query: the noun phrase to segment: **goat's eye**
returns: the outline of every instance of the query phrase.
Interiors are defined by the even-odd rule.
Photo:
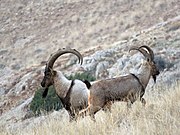
[[[44,72],[45,76],[49,76],[51,74],[48,72]]]
[[[44,78],[49,79],[50,79],[50,76],[47,76]]]

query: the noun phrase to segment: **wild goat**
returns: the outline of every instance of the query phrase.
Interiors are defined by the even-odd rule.
[[[142,63],[138,73],[137,75],[133,74],[131,74],[124,76],[119,76],[119,77],[102,80],[99,81],[93,84],[92,85],[89,90],[90,90],[90,95],[88,98],[88,107],[82,111],[81,111],[80,115],[83,115],[89,111],[90,116],[94,117],[95,113],[108,104],[113,101],[123,101],[127,102],[127,106],[130,107],[140,96],[140,100],[143,105],[147,104],[144,98],[142,98],[145,92],[146,87],[149,81],[151,76],[153,77],[155,83],[156,81],[156,77],[159,73],[159,71],[154,61],[154,54],[152,50],[147,46],[141,46],[139,47],[131,47],[129,51],[133,50],[137,50],[143,54],[146,59],[146,61]]]
[[[69,112],[70,116],[71,119],[75,117],[75,113],[78,113],[79,111],[80,110],[87,107],[88,103],[88,95],[89,89],[88,91],[88,86],[86,86],[86,82],[88,85],[88,81],[85,82],[85,83],[79,80],[69,80],[63,75],[61,71],[57,71],[53,70],[53,66],[57,58],[66,53],[70,53],[74,54],[79,58],[79,62],[82,64],[83,59],[81,55],[77,50],[73,49],[68,49],[62,48],[64,49],[59,49],[58,51],[51,55],[49,59],[46,64],[44,75],[44,77],[41,83],[41,86],[44,88],[43,97],[46,97],[48,92],[48,87],[52,85],[53,85],[55,89],[57,94],[61,100],[66,110]]]

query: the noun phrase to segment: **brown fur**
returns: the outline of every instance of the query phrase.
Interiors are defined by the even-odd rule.
[[[144,98],[142,98],[145,92],[145,89],[148,83],[151,76],[154,78],[155,77],[159,74],[159,71],[156,66],[155,63],[150,55],[145,53],[145,51],[141,49],[140,51],[144,56],[148,56],[147,61],[143,62],[141,66],[137,75],[132,74],[124,76],[102,80],[99,81],[93,84],[90,88],[90,95],[88,99],[88,107],[84,110],[82,111],[80,115],[83,115],[83,113],[87,113],[89,110],[89,114],[94,118],[95,113],[106,106],[115,101],[126,101],[129,108],[139,97],[141,102],[145,106],[146,102]]]

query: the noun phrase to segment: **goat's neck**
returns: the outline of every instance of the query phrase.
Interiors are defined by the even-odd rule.
[[[150,67],[149,67],[145,65],[141,65],[141,66],[138,72],[137,76],[144,87],[145,89],[150,79],[151,75],[151,71]]]
[[[66,95],[68,91],[71,84],[71,81],[66,78],[62,73],[63,72],[57,71],[55,76],[54,77],[54,81],[53,79],[54,83],[54,87],[56,91],[56,92],[59,96],[60,98],[64,98]]]

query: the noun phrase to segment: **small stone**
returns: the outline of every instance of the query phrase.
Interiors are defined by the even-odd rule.
[[[7,50],[3,50],[5,49],[1,50],[0,51],[0,55],[3,55],[7,53],[9,51]]]
[[[0,69],[4,69],[6,66],[4,64],[0,64]]]
[[[14,64],[10,67],[14,70],[19,70],[21,68],[19,64]]]

